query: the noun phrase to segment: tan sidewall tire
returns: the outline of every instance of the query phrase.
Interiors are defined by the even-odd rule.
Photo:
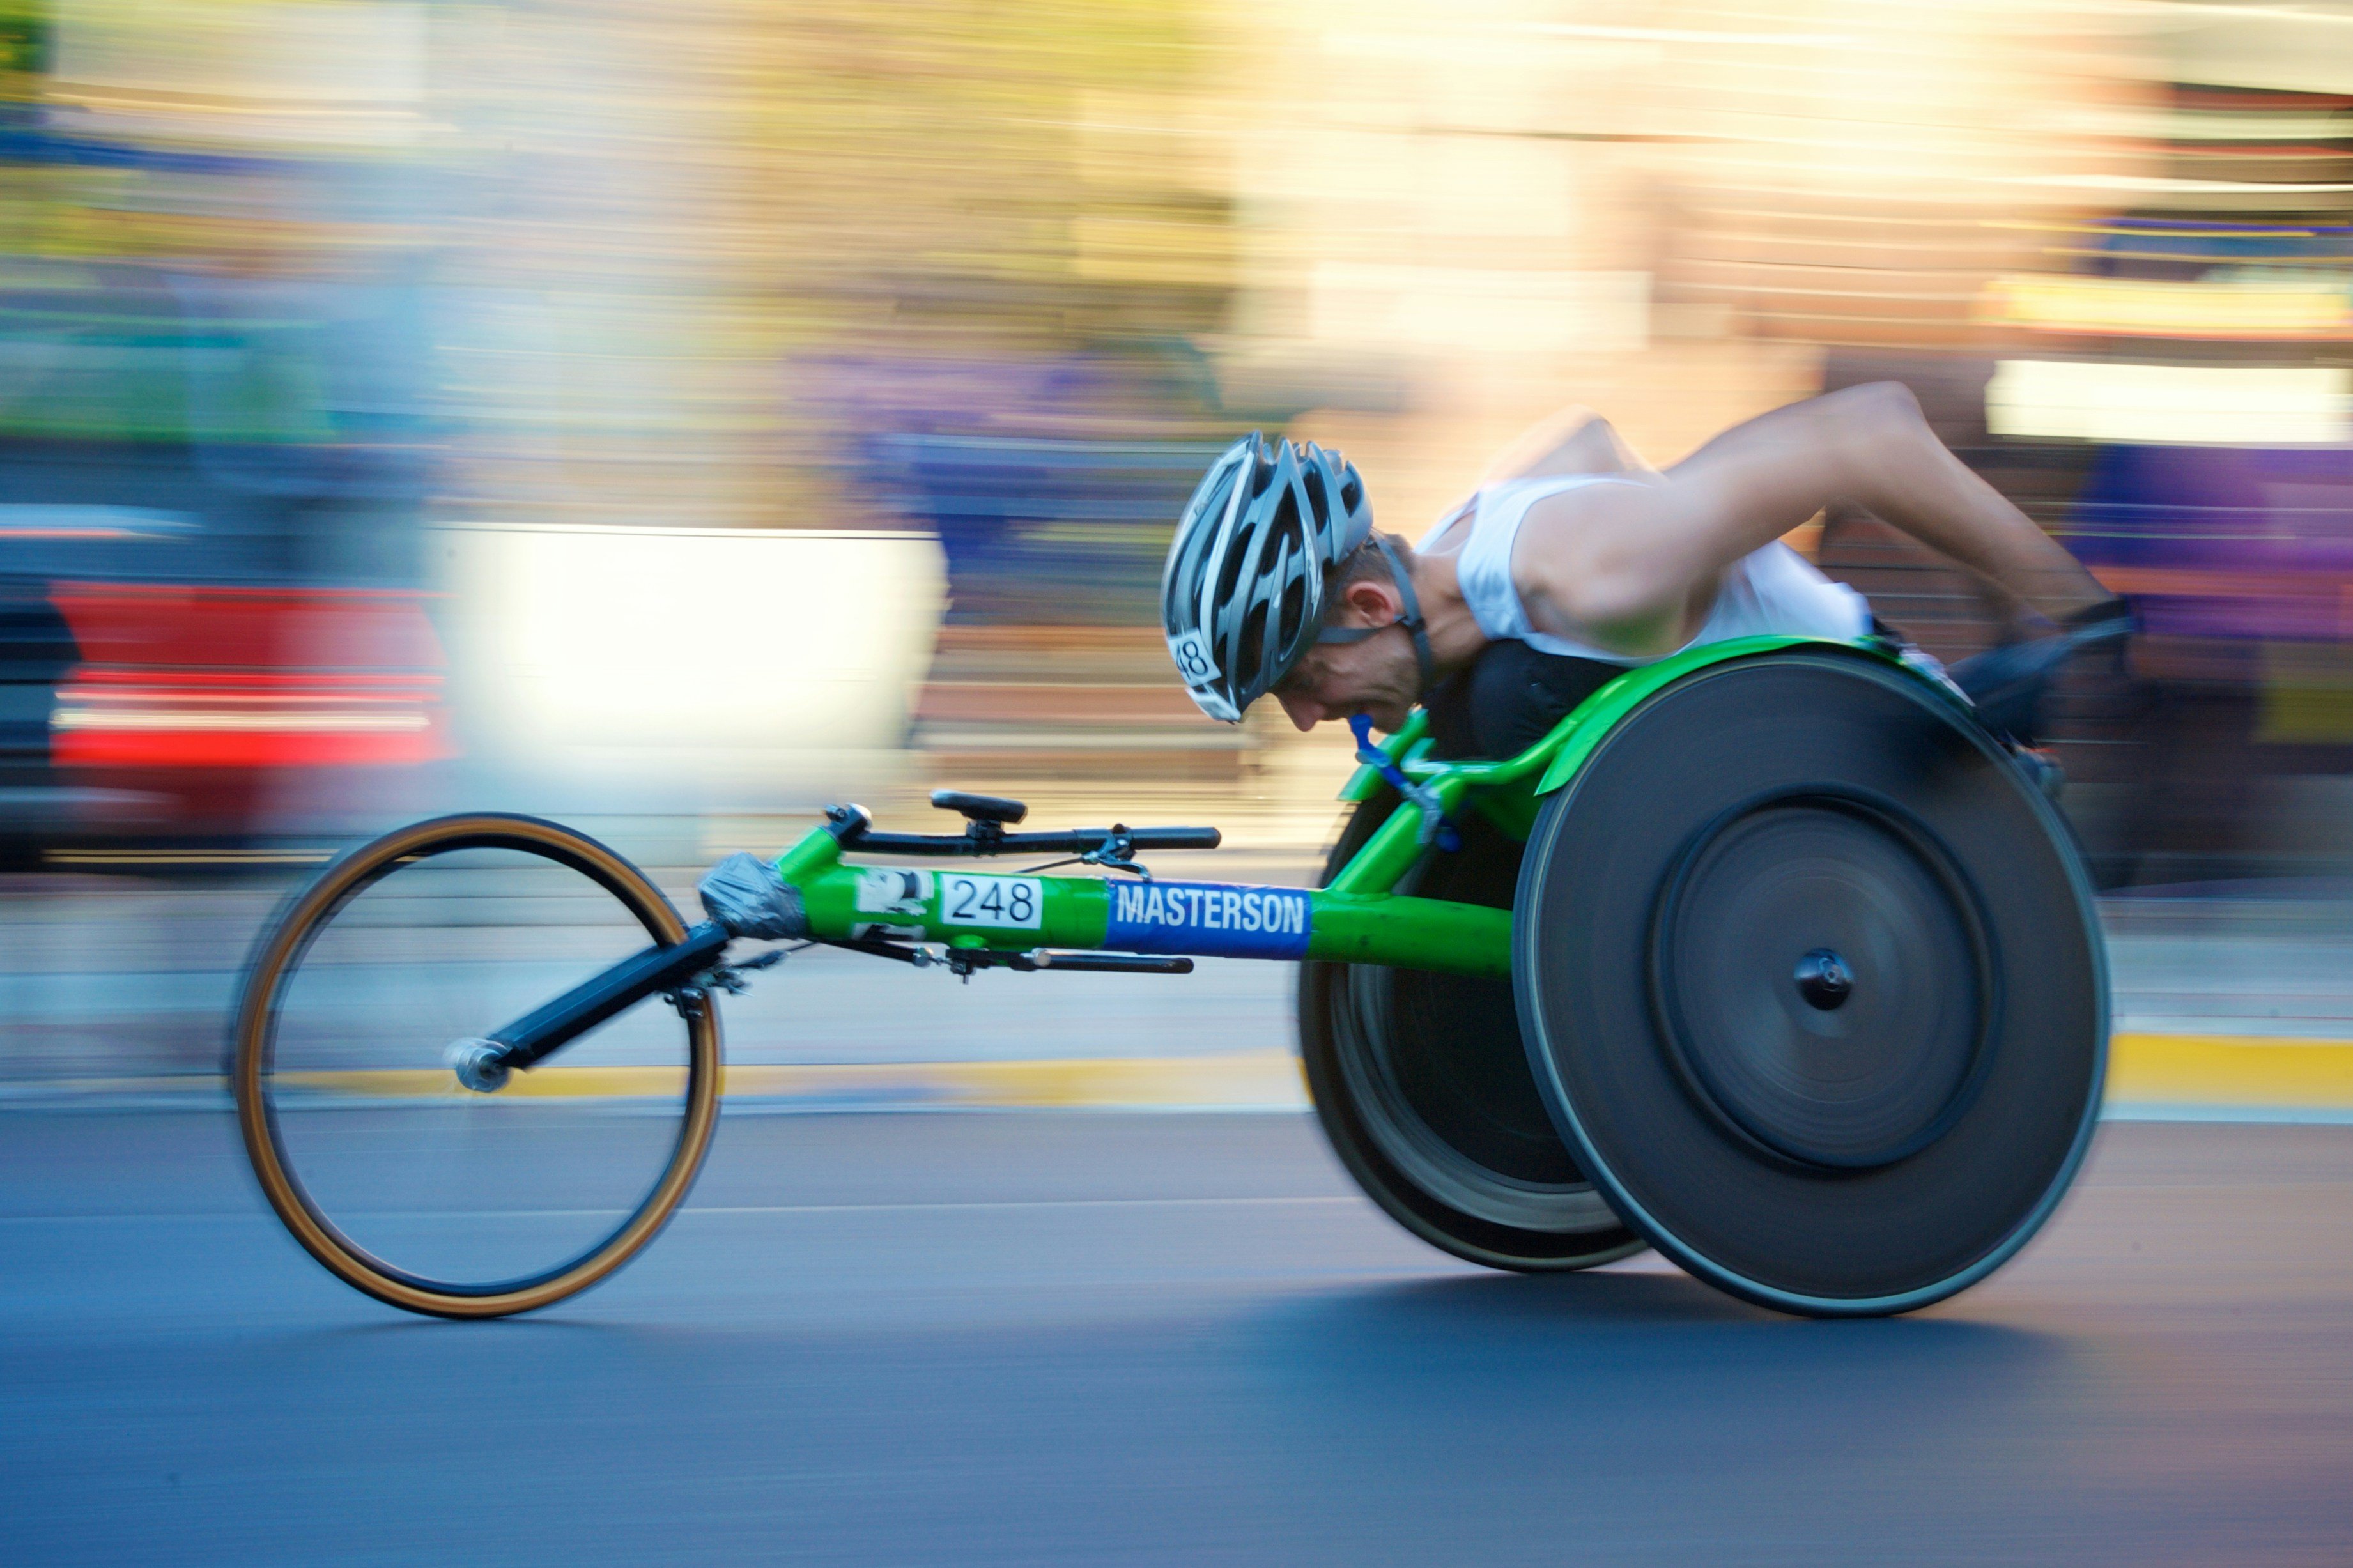
[[[588,1289],[616,1271],[653,1238],[688,1194],[708,1151],[716,1119],[721,1072],[721,1035],[714,1001],[689,1024],[689,1080],[681,1134],[662,1176],[628,1223],[592,1252],[551,1276],[499,1294],[471,1295],[427,1290],[386,1275],[311,1205],[280,1156],[264,1081],[273,1045],[277,993],[314,935],[350,897],[399,861],[468,841],[547,852],[603,883],[660,942],[682,941],[686,925],[659,889],[627,859],[589,837],[543,819],[500,814],[469,814],[428,820],[396,830],[339,858],[291,900],[265,931],[247,968],[234,1025],[233,1083],[244,1143],[266,1197],[297,1240],[330,1271],[362,1292],[410,1311],[451,1318],[494,1318],[539,1309]]]

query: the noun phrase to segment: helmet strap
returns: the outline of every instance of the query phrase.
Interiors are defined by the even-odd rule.
[[[1401,614],[1392,622],[1378,627],[1322,628],[1316,640],[1321,644],[1350,644],[1363,641],[1394,626],[1407,629],[1417,657],[1419,679],[1417,696],[1428,693],[1435,679],[1434,660],[1413,585],[1389,539],[1376,531],[1370,538],[1386,561],[1401,599]]]

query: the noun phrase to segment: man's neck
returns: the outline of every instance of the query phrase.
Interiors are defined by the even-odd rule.
[[[1472,663],[1490,640],[1478,626],[1461,593],[1453,552],[1439,554],[1416,554],[1411,568],[1412,582],[1430,647],[1435,678],[1441,680]]]

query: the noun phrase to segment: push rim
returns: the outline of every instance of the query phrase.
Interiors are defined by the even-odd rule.
[[[1668,688],[1622,721],[1538,819],[1514,910],[1514,973],[1533,1070],[1565,1138],[1613,1207],[1665,1255],[1693,1274],[1753,1302],[1811,1316],[1862,1316],[1912,1310],[1978,1283],[2018,1251],[2057,1207],[2091,1143],[2106,1058],[2107,980],[2090,887],[2063,819],[1990,738],[1922,681],[1857,654],[1772,654],[1715,667]],[[1870,799],[1902,795],[1924,778],[1943,792],[1908,800],[1963,883],[1957,904],[1981,916],[1989,1047],[1953,1081],[1948,1054],[1914,1114],[1930,1139],[1890,1138],[1867,1159],[1842,1163],[1771,1145],[1695,1089],[1657,996],[1657,931],[1676,876],[1708,836],[1678,825],[1712,822],[1762,793]],[[1775,983],[1800,993],[1812,939],[1791,929]],[[1710,766],[1689,765],[1699,744]]]
[[[498,814],[471,814],[431,820],[396,830],[343,857],[294,898],[265,931],[248,968],[236,1018],[234,1082],[241,1130],[251,1163],[271,1205],[303,1247],[336,1276],[372,1297],[411,1310],[447,1317],[487,1318],[535,1310],[586,1289],[611,1274],[650,1241],[687,1194],[707,1151],[716,1120],[721,1050],[715,1008],[709,1001],[680,1025],[685,1036],[685,1083],[678,1104],[679,1130],[658,1174],[637,1205],[601,1239],[559,1265],[483,1285],[433,1279],[389,1263],[353,1239],[311,1197],[290,1159],[271,1087],[280,1004],[311,945],[351,902],[398,868],[429,858],[471,849],[508,849],[575,871],[611,896],[653,942],[676,942],[685,936],[685,924],[658,889],[627,860],[594,839],[538,818]]]
[[[1383,967],[1316,963],[1303,965],[1301,1001],[1303,1059],[1317,1116],[1334,1149],[1368,1195],[1408,1229],[1450,1253],[1483,1265],[1524,1271],[1573,1270],[1623,1258],[1643,1246],[1586,1180],[1552,1125],[1527,1070],[1508,984]],[[1467,824],[1463,849],[1441,861],[1429,857],[1399,886],[1424,896],[1505,904],[1515,879],[1519,847],[1482,820]],[[1349,859],[1396,805],[1388,794],[1358,806],[1330,858],[1326,879]]]

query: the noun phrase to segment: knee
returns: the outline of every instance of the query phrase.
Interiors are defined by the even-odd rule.
[[[1569,443],[1581,459],[1581,472],[1630,474],[1649,471],[1649,467],[1608,420],[1595,414],[1576,430]]]
[[[1820,416],[1816,427],[1826,455],[1834,455],[1841,476],[1841,491],[1861,471],[1886,462],[1892,454],[1911,448],[1928,427],[1917,399],[1909,387],[1899,382],[1877,382],[1849,387],[1815,400]]]
[[[1838,401],[1857,418],[1877,425],[1916,426],[1926,420],[1917,397],[1909,386],[1901,382],[1886,381],[1859,384],[1828,395],[1824,401]]]

